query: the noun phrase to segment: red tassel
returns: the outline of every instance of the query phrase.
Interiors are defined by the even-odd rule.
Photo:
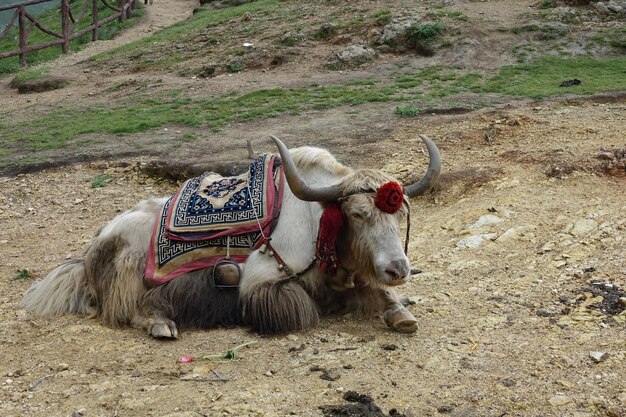
[[[396,213],[402,206],[404,198],[403,189],[401,185],[394,181],[390,181],[381,186],[376,193],[375,200],[375,205],[382,211],[386,213]]]
[[[335,203],[325,208],[321,217],[316,246],[316,260],[321,270],[330,275],[335,275],[339,264],[336,251],[336,247],[339,234],[344,225],[344,216],[339,204]]]

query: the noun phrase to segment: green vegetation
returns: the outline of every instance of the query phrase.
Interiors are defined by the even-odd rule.
[[[395,110],[396,114],[402,117],[413,117],[419,115],[421,112],[421,110],[413,106],[407,106],[403,107],[397,106]]]
[[[4,126],[0,140],[0,148],[9,149],[14,147],[30,150],[34,153],[38,150],[64,147],[81,135],[92,133],[123,135],[146,131],[166,125],[180,125],[217,130],[230,123],[278,116],[284,114],[298,114],[310,110],[318,110],[376,102],[394,103],[393,107],[399,116],[411,116],[419,113],[419,108],[412,105],[417,101],[432,107],[449,104],[453,95],[461,93],[489,93],[538,98],[565,93],[590,94],[613,89],[623,89],[626,76],[626,57],[603,60],[596,60],[589,58],[562,59],[556,58],[544,58],[529,64],[506,67],[493,77],[486,80],[481,74],[464,72],[458,69],[430,67],[418,72],[401,74],[389,79],[372,79],[356,80],[340,85],[311,85],[307,87],[263,89],[242,94],[236,91],[202,100],[185,98],[183,94],[154,96],[136,94],[109,107],[94,106],[70,110],[61,109],[42,114],[33,114],[29,120],[13,122],[9,116],[0,114],[0,125]],[[560,82],[574,78],[580,79],[583,84],[567,88],[559,87]],[[184,134],[179,139],[181,143],[196,139],[193,134]],[[95,184],[106,183],[106,178],[101,178]],[[83,143],[96,140],[82,137]]]
[[[38,80],[44,77],[50,72],[50,68],[46,67],[41,67],[43,68],[23,70],[17,73],[14,77],[13,82],[18,83],[22,83],[31,81]]]
[[[445,27],[441,21],[431,22],[415,24],[410,27],[407,36],[408,45],[415,49],[422,55],[429,56],[434,53],[431,47],[434,40],[443,34]]]
[[[262,0],[249,3],[240,6],[202,12],[194,14],[186,20],[175,24],[150,36],[142,38],[106,52],[90,58],[94,61],[104,61],[131,52],[141,58],[142,52],[152,48],[162,50],[163,46],[170,42],[184,42],[193,39],[201,34],[205,34],[208,28],[216,27],[236,18],[239,18],[247,12],[255,14],[261,12],[269,14],[279,13],[282,3],[278,0]],[[173,61],[180,60],[179,56]],[[162,65],[167,67],[167,62]]]
[[[226,65],[226,67],[227,71],[233,73],[238,72],[246,68],[246,62],[244,59],[240,59],[231,62]]]
[[[112,180],[112,176],[109,174],[102,174],[94,177],[90,179],[90,182],[91,188],[102,188],[106,187],[108,183]]]
[[[375,13],[372,16],[379,25],[385,25],[389,23],[392,19],[392,14],[389,10],[385,9]]]
[[[624,89],[624,80],[626,80],[626,57],[601,60],[585,57],[574,58],[570,59],[547,57],[538,60],[530,64],[505,67],[501,69],[498,75],[488,80],[482,88],[482,91],[508,95],[525,96],[537,99],[564,93],[591,94],[614,89]],[[560,82],[575,78],[581,80],[583,84],[567,88],[559,87]]]
[[[55,59],[62,54],[60,45],[31,52],[26,54],[26,61],[29,66]],[[60,33],[61,29],[60,6],[44,12],[37,17],[38,22],[50,30]],[[123,29],[133,25],[136,19],[128,19],[124,25],[115,20],[99,28],[98,36],[100,40],[106,40],[112,38]],[[0,42],[0,52],[18,50],[18,29],[16,21],[5,37]],[[34,27],[27,39],[27,45],[34,45],[58,39],[41,31]],[[21,69],[18,56],[0,60],[0,74],[17,72]],[[89,32],[71,41],[70,50],[77,51],[91,41],[91,33]],[[79,17],[83,6],[83,2],[70,2],[70,7],[74,16]],[[91,19],[90,12],[80,20],[76,29],[76,31],[89,26]],[[99,20],[111,15],[113,11],[100,3],[99,10]],[[137,7],[133,12],[133,17],[139,17],[143,15],[143,6],[137,1]]]
[[[26,269],[22,269],[17,272],[17,274],[11,279],[15,281],[30,279],[33,279],[31,272]]]
[[[601,45],[606,46],[610,46],[616,48],[621,48],[626,49],[626,27],[619,28],[602,29],[599,34],[591,38],[596,42]]]
[[[547,9],[556,7],[557,5],[555,0],[541,0],[538,5],[537,7],[540,9]]]

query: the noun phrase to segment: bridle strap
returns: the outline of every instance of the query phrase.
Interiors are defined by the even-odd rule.
[[[405,255],[408,256],[408,247],[410,235],[410,227],[411,223],[410,214],[410,205],[407,204],[408,209],[407,212],[407,223],[405,239],[405,243],[404,247]]]

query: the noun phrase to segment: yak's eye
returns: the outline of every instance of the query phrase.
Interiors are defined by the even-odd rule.
[[[350,217],[351,217],[356,220],[358,220],[360,221],[364,219],[364,215],[362,213],[356,212],[350,212]]]

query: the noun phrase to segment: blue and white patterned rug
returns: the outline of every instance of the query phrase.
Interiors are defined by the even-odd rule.
[[[184,273],[211,266],[226,255],[227,241],[230,237],[230,257],[238,262],[244,262],[248,254],[262,243],[260,228],[269,237],[275,219],[277,219],[282,199],[284,176],[280,160],[275,155],[267,154],[261,156],[252,162],[248,172],[238,176],[225,178],[215,173],[210,172],[186,181],[175,195],[168,200],[156,222],[153,234],[146,267],[145,280],[154,285],[160,285]]]

